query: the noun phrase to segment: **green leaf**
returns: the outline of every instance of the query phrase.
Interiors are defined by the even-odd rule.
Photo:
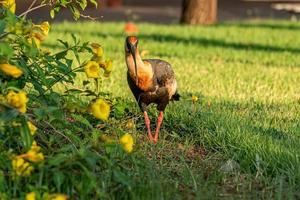
[[[80,13],[78,9],[74,6],[70,6],[70,9],[73,15],[73,17],[76,21],[77,20],[80,18]]]
[[[18,88],[18,90],[19,90],[25,87],[26,81],[25,79],[21,78],[17,80],[13,80],[7,83],[7,87],[14,88]]]
[[[54,183],[56,186],[56,188],[60,188],[63,183],[65,179],[65,177],[64,173],[60,171],[56,171],[53,175],[53,179]]]
[[[0,172],[0,192],[5,192],[6,186],[7,185],[5,179],[4,173],[1,171]]]
[[[62,114],[60,109],[58,107],[50,106],[48,107],[43,107],[34,109],[33,111],[37,119],[42,120],[40,119],[45,119],[51,115],[52,114],[60,112]]]
[[[57,67],[58,71],[64,74],[66,74],[65,76],[67,76],[67,73],[69,73],[71,70],[68,66],[62,63],[60,63]]]
[[[3,121],[10,121],[17,117],[19,115],[19,111],[15,109],[9,109],[8,111],[2,112],[0,114],[0,120]]]
[[[74,33],[71,33],[72,38],[75,44],[77,44],[77,39]]]
[[[31,82],[34,86],[34,90],[35,89],[40,93],[38,94],[43,95],[44,94],[44,90],[42,86],[40,85],[42,84],[34,79],[32,79]]]
[[[92,129],[93,129],[93,128],[89,121],[81,115],[72,114],[72,116],[75,120],[80,122],[87,126],[88,127]]]
[[[65,162],[67,159],[68,161],[69,156],[65,154],[57,154],[57,156],[56,154],[54,158],[53,156],[50,160],[49,158],[48,162],[49,166],[58,166]]]
[[[87,95],[85,96],[93,96],[97,97],[97,95],[94,91],[90,90],[86,90],[84,91]]]
[[[124,116],[126,112],[125,112],[128,107],[129,107],[127,103],[123,102],[118,102],[115,106],[114,104],[114,109],[113,111],[114,115],[116,118],[120,118]]]
[[[97,8],[98,5],[97,0],[90,0],[91,3]]]
[[[79,0],[78,3],[82,10],[84,10],[86,8],[87,4],[87,0]]]
[[[125,174],[122,172],[118,170],[114,170],[113,173],[115,181],[120,183],[126,186],[130,186],[130,178]]]
[[[1,20],[0,23],[0,34],[3,34],[5,30],[6,26],[6,24],[4,20]]]
[[[55,55],[58,60],[63,59],[67,54],[67,50],[60,52]]]
[[[78,63],[80,64],[81,62],[80,63],[80,58],[78,52],[76,51],[74,51],[74,54]]]
[[[2,43],[1,41],[0,46],[0,56],[2,56],[6,58],[7,60],[11,58],[13,55],[13,50],[11,46],[7,43]]]
[[[68,42],[64,41],[60,39],[57,39],[58,41],[59,42],[65,46],[67,48],[69,48],[69,46]]]
[[[23,121],[22,125],[20,129],[21,139],[24,144],[25,147],[28,151],[30,148],[33,140],[32,139],[32,137],[30,131],[28,127],[27,122],[24,118]]]
[[[53,19],[55,16],[55,12],[53,8],[50,12],[50,17]]]
[[[65,130],[65,132],[64,132],[67,137],[71,140],[73,144],[77,146],[78,145],[81,143],[82,143],[82,138],[78,137],[75,133],[74,135],[74,131],[69,130]],[[82,129],[78,128],[79,131],[83,131]],[[73,146],[72,147],[73,149]]]
[[[59,3],[57,7],[61,6],[66,7],[69,2],[70,4],[70,1],[66,0],[61,0],[59,1],[60,5]]]
[[[65,59],[66,61],[67,66],[71,69],[73,61],[74,60],[69,59]]]
[[[66,96],[70,95],[69,94],[69,93],[76,94],[81,94],[82,92],[82,90],[78,89],[68,89],[68,91],[67,89],[65,93],[68,94]]]

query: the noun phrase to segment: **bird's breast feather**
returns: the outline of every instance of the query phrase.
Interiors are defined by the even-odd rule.
[[[141,90],[146,91],[148,91],[152,89],[153,87],[153,78],[146,73],[139,73],[138,76],[138,86]]]

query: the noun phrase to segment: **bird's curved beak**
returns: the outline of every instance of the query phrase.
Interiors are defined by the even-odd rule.
[[[138,83],[138,78],[137,69],[136,56],[135,51],[136,53],[136,49],[135,45],[130,45],[130,51],[133,57],[134,62],[135,66],[135,80],[137,85]]]

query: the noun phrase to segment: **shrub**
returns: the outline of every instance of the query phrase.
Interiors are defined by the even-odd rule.
[[[122,146],[126,146],[125,150],[129,152],[128,145],[132,146],[132,137],[129,144],[118,145],[118,142],[99,143],[105,137],[94,125],[100,122],[105,124],[108,119],[110,111],[109,99],[99,90],[99,79],[109,76],[112,70],[112,61],[104,59],[102,46],[96,43],[82,43],[73,35],[73,43],[57,40],[65,47],[62,51],[53,53],[43,48],[43,41],[47,38],[51,25],[47,22],[36,24],[26,18],[27,13],[38,8],[45,6],[51,6],[50,16],[54,17],[61,7],[69,8],[77,20],[81,15],[78,8],[84,10],[88,2],[84,0],[78,1],[67,1],[63,0],[53,1],[44,1],[40,4],[30,8],[19,16],[14,14],[16,5],[13,0],[3,0],[0,12],[0,137],[0,199],[9,199],[26,195],[26,199],[59,199],[66,199],[67,196],[59,192],[76,193],[81,196],[95,192],[100,195],[101,191],[95,182],[95,177],[90,173],[99,171],[113,163],[108,159],[113,159],[111,153],[116,151],[116,155],[123,156]],[[85,89],[68,89],[63,93],[55,91],[54,86],[58,84],[73,84],[78,73],[86,73],[87,79],[82,82],[83,86],[90,84],[96,84],[96,91]],[[82,53],[88,53],[91,59],[85,60],[80,60]],[[108,146],[108,147],[99,154],[99,145]],[[79,179],[73,176],[73,172],[78,174]],[[92,115],[80,114],[89,111]],[[75,60],[70,58],[70,54],[74,54]],[[90,103],[81,100],[85,97]],[[97,5],[95,0],[88,1]],[[78,133],[73,135],[72,131]]]

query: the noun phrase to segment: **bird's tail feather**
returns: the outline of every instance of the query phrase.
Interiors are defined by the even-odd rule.
[[[180,95],[177,90],[173,96],[172,96],[171,100],[175,101],[179,101],[181,96]]]

